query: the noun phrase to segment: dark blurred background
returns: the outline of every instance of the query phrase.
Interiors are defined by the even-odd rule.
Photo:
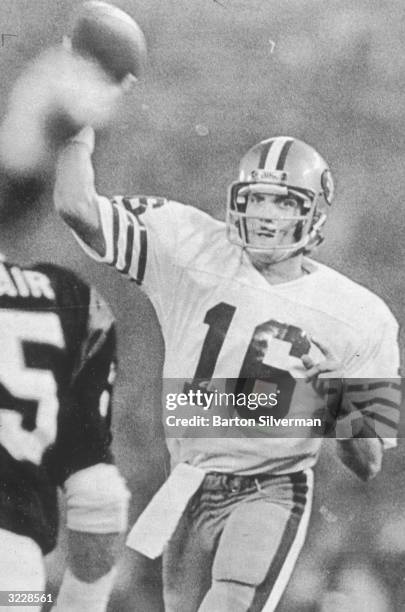
[[[100,136],[96,153],[98,190],[110,196],[115,193],[163,195],[201,208],[224,219],[226,188],[236,175],[239,158],[253,143],[273,135],[293,135],[313,145],[330,163],[337,182],[336,199],[328,222],[326,243],[315,257],[362,283],[385,299],[398,319],[404,324],[405,276],[405,216],[402,210],[405,181],[403,172],[405,103],[403,89],[405,76],[404,1],[286,0],[122,0],[115,3],[136,18],[144,31],[150,51],[145,79],[131,96],[112,130]],[[309,535],[295,573],[280,607],[280,612],[398,612],[405,609],[405,457],[403,442],[386,456],[383,474],[365,486],[336,462],[332,444],[326,444],[316,471],[317,484]],[[76,245],[69,231],[53,212],[48,190],[37,204],[18,210],[1,223],[0,248],[10,258],[25,262],[45,259],[70,266],[95,283],[109,301],[118,320],[121,368],[115,399],[115,453],[133,493],[131,520],[135,519],[164,478],[168,465],[160,424],[160,382],[163,348],[160,332],[152,307],[138,289],[114,272],[89,261]],[[67,34],[77,0],[0,0],[0,31],[4,35],[0,49],[0,109],[3,114],[9,90],[29,59]],[[151,563],[129,551],[123,556],[111,611],[162,611],[159,562]],[[49,559],[50,585],[55,589],[63,569],[64,536],[62,531],[59,549]]]

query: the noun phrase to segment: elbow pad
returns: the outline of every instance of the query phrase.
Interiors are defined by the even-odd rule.
[[[65,482],[65,490],[67,502],[67,526],[70,530],[101,534],[123,532],[127,529],[128,509],[130,493],[123,478],[115,465],[101,463],[74,473]]]

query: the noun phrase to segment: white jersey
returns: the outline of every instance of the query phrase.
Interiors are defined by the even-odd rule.
[[[113,266],[136,281],[149,296],[157,312],[165,342],[164,385],[164,413],[168,390],[179,393],[196,386],[223,391],[237,388],[257,392],[278,392],[277,416],[285,418],[298,417],[314,418],[325,414],[325,396],[311,385],[303,382],[305,371],[301,358],[306,353],[317,362],[325,358],[311,338],[328,348],[343,365],[346,379],[374,379],[366,390],[355,380],[351,386],[358,408],[377,415],[374,420],[375,430],[388,446],[395,435],[399,403],[397,323],[385,303],[368,290],[335,271],[310,259],[304,260],[305,274],[296,280],[271,286],[255,268],[246,253],[226,239],[225,224],[193,207],[159,198],[141,197],[107,199],[99,196],[99,206],[106,248],[105,257],[100,257],[81,243],[90,256]],[[270,435],[268,426],[263,435],[249,435],[222,428],[217,436],[205,437],[203,432],[192,437],[179,427],[167,436],[173,464],[184,461],[208,471],[231,472],[241,474],[273,473],[280,474],[306,469],[315,464],[322,439],[314,436],[309,431],[294,438],[290,428]],[[193,407],[181,408],[181,416]],[[198,408],[200,415],[209,413]]]

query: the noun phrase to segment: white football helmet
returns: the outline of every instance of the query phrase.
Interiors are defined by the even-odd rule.
[[[229,241],[251,251],[272,254],[275,262],[301,252],[308,252],[323,240],[321,231],[326,219],[328,208],[332,202],[334,190],[333,180],[328,165],[315,149],[300,140],[288,137],[273,137],[260,142],[249,150],[240,162],[239,180],[230,185],[227,206],[227,233]],[[279,200],[294,199],[298,214],[271,218],[248,214],[247,205],[251,195],[265,196],[270,195]],[[295,227],[291,240],[286,242],[282,227],[288,221],[294,223]],[[261,225],[266,228],[262,233],[265,237],[258,240],[255,230]]]

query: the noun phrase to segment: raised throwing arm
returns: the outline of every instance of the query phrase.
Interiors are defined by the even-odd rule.
[[[56,169],[56,178],[54,192],[54,200],[56,209],[62,217],[85,243],[87,244],[101,256],[105,254],[105,242],[102,230],[95,186],[94,171],[91,158],[94,147],[94,130],[89,126],[84,128],[75,137],[68,141],[59,154]]]

